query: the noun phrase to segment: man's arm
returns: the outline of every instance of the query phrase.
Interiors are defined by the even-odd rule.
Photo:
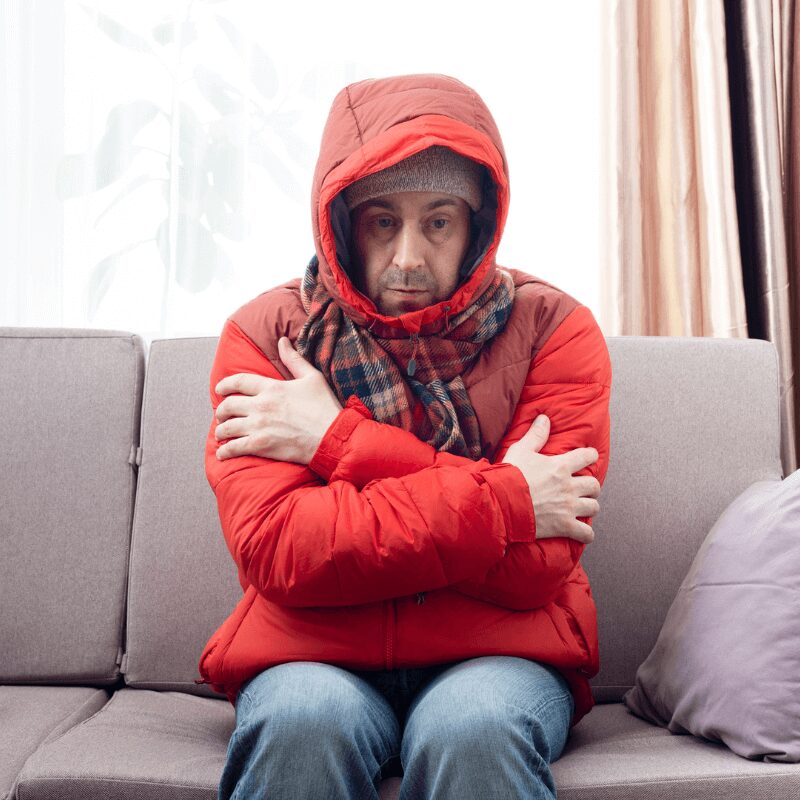
[[[205,452],[206,475],[216,496],[223,534],[238,568],[241,585],[251,584],[268,599],[287,606],[336,606],[365,603],[443,587],[476,575],[483,575],[505,552],[509,542],[534,540],[533,508],[523,474],[514,465],[470,461],[467,468],[441,459],[408,475],[373,480],[361,490],[348,481],[334,480],[325,485],[314,471],[305,465],[249,455],[219,460],[215,453],[222,443],[215,438],[216,419],[211,422]],[[223,328],[211,373],[210,392],[213,409],[224,399],[213,388],[225,377],[243,371],[281,380],[279,371],[230,319]]]
[[[533,359],[515,413],[494,459],[500,464],[510,446],[522,438],[540,412],[550,417],[550,435],[540,454],[553,456],[581,447],[595,447],[599,459],[574,475],[593,475],[602,485],[608,468],[610,425],[609,408],[611,368],[606,342],[589,309],[581,305],[568,315]],[[329,481],[343,480],[361,488],[377,477],[408,475],[437,461],[468,467],[472,460],[437,451],[410,433],[394,426],[363,418],[369,413],[357,400],[350,400],[326,432],[309,466]],[[577,564],[586,545],[566,536],[513,544],[485,575],[460,581],[451,587],[471,596],[514,609],[527,609],[541,606],[551,601]],[[580,521],[591,524],[591,517],[578,517]],[[521,502],[524,498],[518,495],[509,502]]]

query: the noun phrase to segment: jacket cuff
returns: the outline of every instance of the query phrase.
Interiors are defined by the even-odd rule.
[[[501,505],[506,526],[508,542],[532,542],[536,540],[536,521],[528,483],[520,469],[514,465],[503,463],[483,471],[481,475],[489,485]]]
[[[326,431],[307,466],[327,482],[334,471],[345,450],[346,443],[355,427],[364,419],[372,419],[372,413],[356,394],[349,397],[345,405]]]

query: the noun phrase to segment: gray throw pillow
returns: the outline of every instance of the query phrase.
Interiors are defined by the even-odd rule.
[[[727,745],[734,752],[744,758],[778,762],[800,762],[800,469],[780,481],[760,481],[751,485],[726,508],[702,544],[670,608],[652,652],[638,669],[634,685],[622,699],[632,713],[678,734],[690,734]]]

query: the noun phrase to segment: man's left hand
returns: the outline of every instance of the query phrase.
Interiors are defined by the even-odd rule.
[[[295,380],[280,380],[249,373],[239,373],[224,377],[215,388],[216,394],[227,395],[217,407],[215,436],[218,441],[230,439],[218,448],[217,456],[220,460],[243,455],[251,455],[278,460],[308,464],[325,432],[335,419],[342,407],[322,373],[296,351],[287,337],[281,337],[278,343],[279,356]]]

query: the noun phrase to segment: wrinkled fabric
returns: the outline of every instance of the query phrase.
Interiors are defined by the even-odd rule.
[[[508,273],[498,270],[494,280],[474,302],[458,315],[448,319],[446,330],[431,336],[410,335],[409,340],[373,336],[368,329],[355,324],[334,301],[318,277],[318,261],[315,255],[306,269],[301,289],[301,300],[309,316],[295,344],[297,351],[321,370],[343,404],[355,393],[369,409],[375,419],[411,431],[435,448],[476,459],[481,457],[480,433],[476,416],[460,376],[476,358],[485,343],[501,331],[509,318],[514,296],[514,281]],[[413,416],[404,385],[405,381],[421,403],[425,416]]]

